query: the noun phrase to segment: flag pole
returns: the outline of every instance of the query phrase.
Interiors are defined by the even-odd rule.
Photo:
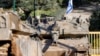
[[[16,11],[16,0],[13,0],[13,11]]]
[[[34,11],[34,19],[36,15],[35,14],[35,0],[34,1],[34,9],[33,7]]]

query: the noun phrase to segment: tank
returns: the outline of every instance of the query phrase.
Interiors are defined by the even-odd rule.
[[[40,21],[38,25],[33,27],[29,26],[29,23],[28,25],[24,22],[20,20],[20,16],[18,16],[18,14],[14,12],[12,12],[0,10],[0,56],[88,56],[89,44],[88,37],[87,37],[89,30],[88,31],[89,25],[89,20],[87,18],[83,19],[82,20],[79,16],[79,18],[72,18],[72,20],[67,19],[69,18],[64,19],[66,18],[59,20],[53,20],[54,18],[53,19],[49,19],[49,20],[45,18],[46,19],[43,19],[41,23]],[[43,39],[44,38],[43,40],[38,39],[38,37],[40,37],[40,35]],[[37,36],[38,34],[39,36]]]
[[[32,28],[26,24],[24,22],[20,20],[20,16],[17,16],[19,15],[15,12],[7,11],[3,11],[1,8],[0,13],[0,56],[42,56],[42,54],[39,41],[35,40],[33,35],[31,38],[30,36],[35,34],[36,30]]]
[[[54,20],[48,19],[44,20],[48,23],[44,23],[43,20],[39,25],[40,28],[39,29],[41,34],[45,40],[43,42],[43,48],[44,56],[86,56],[90,55],[88,53],[89,47],[89,43],[87,35],[88,35],[89,31],[89,19],[86,18],[82,19],[80,15],[78,18],[74,18],[73,16],[72,20],[67,19],[69,18],[64,18],[60,20]],[[59,51],[60,48],[61,54]],[[50,46],[48,47],[45,46]]]

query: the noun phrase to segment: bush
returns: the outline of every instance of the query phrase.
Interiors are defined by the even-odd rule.
[[[98,10],[96,11],[94,11],[90,19],[90,28],[89,26],[90,31],[100,31],[100,11]]]

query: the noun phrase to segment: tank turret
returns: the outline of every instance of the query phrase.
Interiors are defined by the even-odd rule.
[[[49,38],[51,34],[53,36],[51,36],[54,41],[55,41],[56,38],[57,44],[58,47],[62,47],[62,49],[64,49],[66,54],[64,55],[66,56],[70,56],[72,53],[72,56],[74,56],[76,55],[74,54],[78,54],[75,56],[80,56],[84,56],[88,55],[89,46],[89,42],[87,36],[89,32],[89,19],[85,18],[84,19],[80,16],[77,18],[72,18],[72,20],[66,19],[68,18],[60,20],[56,20],[56,24],[55,21],[48,21],[48,23],[46,24],[40,23],[40,31],[42,35],[49,35],[45,37],[47,38],[45,39],[51,39]],[[58,29],[59,27],[59,30],[55,30],[53,29]],[[57,32],[59,34],[59,38],[57,34]],[[67,50],[69,51],[66,51]]]
[[[35,44],[40,42],[34,40],[34,37],[30,37],[30,35],[35,34],[36,30],[27,25],[22,21],[20,20],[20,16],[14,12],[9,11],[5,11],[1,10],[3,11],[0,10],[0,56],[39,56],[37,55],[42,56],[42,54],[41,49],[39,45],[41,44]],[[40,50],[37,50],[37,48],[40,49]]]

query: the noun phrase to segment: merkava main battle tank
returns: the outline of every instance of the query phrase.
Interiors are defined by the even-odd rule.
[[[89,47],[89,43],[87,35],[88,35],[89,31],[89,19],[85,18],[87,19],[81,19],[81,15],[79,18],[74,18],[71,20],[68,19],[64,17],[62,20],[52,20],[55,18],[51,19],[49,17],[49,21],[48,19],[43,19],[41,23],[39,25],[39,29],[40,33],[46,40],[43,41],[43,50],[44,56],[87,56],[90,54],[88,53]],[[47,40],[49,39],[54,39],[52,40]],[[55,44],[57,45],[54,45]],[[61,51],[62,50],[64,51]],[[60,51],[62,52],[59,52]]]
[[[12,12],[8,12],[4,11],[6,12],[0,12],[0,56],[84,56],[88,55],[89,44],[87,36],[88,32],[89,22],[86,18],[86,20],[81,20],[77,18],[77,19],[75,18],[72,20],[71,21],[66,19],[67,20],[43,20],[43,22],[40,22],[37,26],[33,26],[35,27],[35,29],[25,24],[21,21],[19,16],[16,14]],[[37,35],[43,36],[44,40],[41,41],[36,39],[35,37],[38,37],[33,35],[37,34],[39,34]],[[42,42],[42,45],[39,43]],[[43,55],[42,53],[43,51]],[[31,38],[32,37],[34,38]],[[52,39],[54,40],[51,40]]]
[[[30,37],[32,34],[33,36],[35,32],[35,29],[32,28],[28,26],[20,20],[20,17],[14,12],[3,11],[1,8],[0,13],[0,56],[42,56],[42,54],[41,49],[39,45],[40,45],[38,41],[36,40],[34,40],[34,35],[33,37],[33,38]]]

